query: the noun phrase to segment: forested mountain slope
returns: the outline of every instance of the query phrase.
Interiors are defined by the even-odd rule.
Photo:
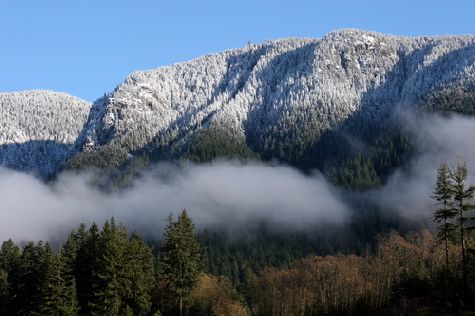
[[[76,140],[86,121],[91,105],[87,102],[63,93],[48,91],[35,90],[26,92],[0,93],[0,165],[15,169],[30,171],[42,176],[48,176],[55,172],[60,165],[73,154],[73,145]]]
[[[202,147],[214,147],[210,142],[226,143],[232,140],[239,147],[238,154],[251,151],[264,158],[276,158],[292,163],[298,163],[310,147],[314,146],[325,132],[344,126],[353,134],[369,132],[381,125],[399,107],[422,107],[430,109],[458,111],[470,101],[472,111],[475,87],[475,36],[448,37],[399,37],[354,30],[343,30],[329,34],[321,39],[283,39],[207,56],[189,62],[131,74],[115,91],[94,104],[93,113],[84,133],[83,145],[88,148],[96,148],[108,144],[124,148],[128,152],[139,152],[144,148],[158,155],[158,159],[179,157],[187,154],[197,159],[213,157],[213,152],[207,154]],[[226,154],[216,149],[216,155]]]
[[[475,36],[413,37],[393,36],[357,30],[340,30],[329,34],[320,39],[285,39],[265,42],[202,57],[192,61],[146,71],[134,72],[112,92],[99,99],[93,104],[86,123],[76,142],[76,155],[69,162],[69,167],[103,166],[111,161],[114,166],[124,165],[134,156],[145,155],[155,160],[186,158],[198,161],[207,161],[219,156],[255,157],[267,160],[275,158],[295,166],[322,167],[325,161],[341,153],[327,151],[347,140],[347,136],[377,143],[382,141],[368,138],[381,133],[381,127],[386,128],[394,112],[400,108],[473,113],[475,101]],[[57,124],[65,124],[64,129],[77,131],[77,125],[68,125],[60,119]]]

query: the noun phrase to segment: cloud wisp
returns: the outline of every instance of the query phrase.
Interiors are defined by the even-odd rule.
[[[408,129],[415,137],[416,153],[409,166],[403,169],[398,169],[381,189],[371,193],[371,198],[388,212],[393,212],[410,219],[429,218],[434,207],[434,202],[431,197],[438,168],[443,161],[452,165],[459,160],[465,162],[469,169],[468,184],[475,184],[475,118],[457,115],[452,115],[445,117],[434,114],[425,114],[421,116],[416,116],[412,113],[404,113],[402,118]]]

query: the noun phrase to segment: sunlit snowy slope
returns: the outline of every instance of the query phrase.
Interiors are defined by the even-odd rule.
[[[334,128],[356,113],[367,123],[379,123],[399,106],[425,105],[427,100],[449,91],[463,97],[475,91],[475,37],[425,37],[415,38],[391,36],[354,30],[343,30],[329,34],[321,39],[287,39],[267,42],[200,58],[189,62],[147,71],[139,71],[132,74],[111,94],[94,105],[95,114],[87,127],[84,143],[90,147],[113,143],[133,152],[154,141],[153,146],[172,145],[180,152],[180,147],[187,146],[197,131],[214,127],[232,132],[233,136],[242,138],[256,151],[279,151],[277,139],[303,148],[314,142],[324,130]]]

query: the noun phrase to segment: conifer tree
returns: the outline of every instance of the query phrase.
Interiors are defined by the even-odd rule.
[[[194,233],[194,224],[184,209],[175,222],[172,215],[169,216],[168,223],[165,233],[165,239],[163,243],[160,261],[160,280],[164,285],[168,293],[175,299],[179,306],[180,316],[183,312],[183,301],[189,294],[193,287],[197,283],[197,278],[202,269],[201,264],[201,253],[198,242]]]
[[[41,314],[48,315],[61,315],[63,316],[76,315],[78,311],[75,284],[74,278],[68,280],[68,279],[65,273],[66,268],[61,253],[53,254],[49,248],[45,255],[44,264],[44,273],[43,280],[41,284],[41,304],[40,308]]]
[[[48,245],[45,246],[41,241],[36,244],[32,242],[27,243],[23,248],[18,265],[15,269],[15,282],[13,282],[12,295],[12,304],[15,309],[11,311],[15,315],[30,315],[40,313],[41,299],[41,285],[43,281],[44,271],[44,260],[48,257],[50,250]]]
[[[91,232],[87,231],[84,223],[81,223],[76,231],[72,231],[61,251],[61,261],[64,268],[63,273],[70,295],[76,297],[78,308],[79,309],[78,314],[87,315],[89,311],[88,306],[89,298],[93,295],[91,286],[92,278],[92,273],[94,270],[94,264],[95,258],[91,258],[91,256],[95,256],[95,243],[90,241]],[[98,227],[94,223],[91,228],[96,228]]]
[[[10,271],[18,264],[21,254],[20,248],[10,239],[8,240],[3,242],[1,247],[0,250],[0,267],[4,269],[4,270],[8,272]]]
[[[72,277],[76,277],[76,266],[79,243],[77,236],[77,232],[73,230],[69,235],[67,240],[62,248],[62,258],[65,268],[65,273]]]
[[[98,271],[97,263],[99,255],[99,246],[100,234],[98,226],[94,223],[93,223],[87,232],[85,226],[81,225],[77,232],[77,237],[79,245],[78,250],[76,264],[76,279],[78,299],[81,315],[90,315],[95,298],[95,291],[98,284]]]
[[[155,285],[154,264],[154,258],[149,247],[141,238],[137,233],[133,233],[129,240],[126,255],[126,276],[130,282],[130,286],[125,294],[126,296],[127,305],[132,310],[134,315],[144,315],[149,313],[151,306],[151,292]]]
[[[6,315],[8,311],[7,307],[9,304],[9,287],[8,274],[4,269],[0,267],[0,315]]]
[[[41,298],[39,307],[41,314],[48,315],[60,315],[60,310],[62,306],[61,293],[63,289],[62,282],[59,259],[55,256],[53,254],[50,248],[48,246],[45,256],[43,264],[43,279],[40,285],[40,292]]]
[[[471,229],[471,211],[475,209],[475,205],[470,202],[474,198],[475,187],[470,185],[467,188],[465,181],[467,180],[468,170],[465,163],[458,162],[456,166],[452,168],[451,175],[453,183],[452,187],[454,203],[454,208],[457,212],[459,240],[461,244],[462,274],[463,279],[464,291],[467,291],[468,286],[467,253],[467,231]]]
[[[69,280],[66,280],[65,286],[65,290],[63,294],[63,298],[64,302],[62,311],[64,316],[69,315],[77,315],[80,309],[77,298],[76,283],[75,279],[73,278]]]
[[[446,271],[449,271],[449,243],[454,234],[455,225],[451,222],[457,214],[456,210],[454,208],[452,198],[453,198],[452,181],[449,167],[446,163],[442,163],[438,169],[437,178],[432,197],[436,200],[437,207],[434,215],[434,219],[439,225],[437,235],[438,239],[444,243],[445,249],[445,255]]]
[[[0,315],[8,315],[13,313],[10,311],[11,305],[11,289],[12,283],[16,281],[15,278],[15,268],[18,266],[21,254],[18,246],[11,240],[4,241],[0,249]]]
[[[94,291],[95,298],[92,305],[93,313],[97,315],[116,315],[120,314],[122,305],[122,300],[125,295],[130,289],[129,281],[126,276],[125,255],[127,247],[127,236],[125,228],[121,225],[116,225],[113,217],[110,222],[106,221],[100,236],[98,252],[97,271],[96,285]]]

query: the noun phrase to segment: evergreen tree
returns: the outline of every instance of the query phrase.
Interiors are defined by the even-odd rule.
[[[43,275],[39,290],[41,297],[39,309],[43,315],[60,315],[60,309],[62,304],[61,300],[62,282],[60,267],[60,264],[58,258],[54,256],[51,249],[48,244],[45,251],[42,271]]]
[[[40,308],[41,314],[48,315],[60,315],[65,316],[77,314],[78,310],[76,295],[75,282],[73,277],[69,282],[65,272],[66,268],[60,251],[56,256],[51,251],[48,246],[44,261],[44,274],[40,289],[41,295],[41,303]]]
[[[113,217],[110,222],[106,221],[100,236],[98,253],[96,285],[94,291],[95,298],[92,306],[93,314],[100,315],[115,315],[120,314],[122,310],[126,306],[122,306],[122,300],[126,293],[130,292],[130,281],[126,275],[125,255],[127,248],[127,236],[125,228],[121,225],[116,225]]]
[[[79,311],[79,306],[77,298],[76,283],[75,279],[73,278],[71,279],[67,279],[65,284],[63,296],[63,310],[62,308],[63,315],[77,315]]]
[[[10,310],[11,306],[11,291],[12,283],[15,282],[15,269],[19,262],[21,254],[19,248],[15,245],[11,239],[10,240],[3,242],[0,251],[0,315],[7,315],[11,314]]]
[[[169,295],[178,302],[180,315],[183,313],[183,300],[187,298],[194,285],[196,284],[198,276],[202,269],[201,262],[201,253],[199,245],[194,233],[194,224],[184,209],[175,222],[172,215],[169,216],[168,223],[165,233],[165,239],[163,243],[160,261],[160,279]]]
[[[154,264],[154,258],[149,247],[141,238],[137,233],[133,233],[129,240],[126,255],[126,276],[129,278],[130,286],[125,294],[127,305],[132,310],[134,315],[144,315],[149,313],[151,306],[151,292],[155,285]]]
[[[453,186],[449,167],[446,163],[442,163],[438,169],[437,178],[432,197],[436,200],[437,207],[434,216],[434,220],[439,224],[437,238],[443,242],[445,247],[445,255],[446,271],[449,271],[449,251],[448,249],[450,240],[453,236],[455,226],[451,221],[457,214],[456,210],[454,209],[452,200],[453,194],[452,186]]]
[[[465,182],[468,175],[468,170],[465,163],[458,162],[456,166],[452,168],[451,177],[453,183],[452,187],[454,203],[454,209],[456,210],[458,219],[458,232],[461,245],[462,273],[463,279],[464,291],[466,292],[468,287],[467,252],[467,231],[472,229],[468,226],[472,224],[470,220],[473,218],[470,215],[472,210],[475,209],[475,205],[470,202],[474,196],[475,186],[466,186]]]
[[[49,246],[45,246],[41,241],[37,244],[30,242],[24,246],[18,265],[14,270],[15,279],[12,283],[12,304],[15,308],[11,310],[13,315],[36,315],[40,313],[41,299],[41,285],[43,281],[44,273],[44,262],[49,254]]]
[[[95,291],[98,284],[98,272],[97,261],[100,254],[98,249],[99,247],[100,234],[98,226],[94,223],[93,223],[87,232],[85,226],[81,225],[78,230],[77,237],[79,245],[76,263],[76,279],[78,299],[81,315],[89,315],[92,313],[91,309],[95,299]]]
[[[3,242],[1,247],[0,250],[0,268],[3,268],[6,272],[10,272],[18,263],[20,259],[21,253],[20,248],[10,239],[8,240]]]
[[[70,277],[76,277],[76,269],[77,269],[76,265],[79,243],[77,236],[77,232],[73,230],[69,235],[67,240],[62,249],[62,258],[65,268],[64,272]],[[80,224],[83,225],[85,224]]]
[[[8,273],[2,268],[0,268],[0,315],[6,315],[8,310],[7,311],[7,307],[9,304],[9,288]]]
[[[63,269],[63,276],[65,280],[68,295],[75,298],[77,306],[77,314],[88,314],[88,308],[89,296],[93,295],[91,286],[90,286],[92,279],[92,271],[94,271],[94,259],[92,260],[92,264],[85,265],[85,262],[91,261],[90,258],[90,252],[92,253],[95,248],[93,244],[88,243],[88,239],[90,238],[90,232],[87,231],[84,223],[81,223],[77,231],[72,231],[61,251],[61,261]],[[81,280],[79,286],[77,279]],[[94,223],[92,227],[97,228]],[[74,306],[70,308],[74,311]]]

